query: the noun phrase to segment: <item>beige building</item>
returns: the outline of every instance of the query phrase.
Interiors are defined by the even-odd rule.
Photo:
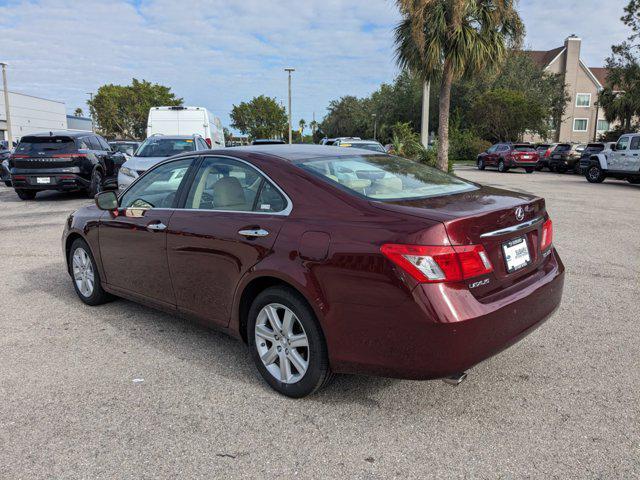
[[[589,67],[580,59],[581,39],[573,35],[565,39],[564,46],[548,51],[527,51],[533,60],[542,68],[549,73],[560,74],[564,76],[567,92],[570,98],[558,132],[553,132],[550,139],[555,141],[584,143],[596,140],[603,133],[609,130],[610,126],[604,117],[604,112],[597,105],[598,94],[603,88],[607,75],[607,69],[599,67]],[[527,134],[523,140],[530,141],[541,140]]]

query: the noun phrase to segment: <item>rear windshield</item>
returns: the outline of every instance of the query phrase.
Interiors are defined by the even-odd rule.
[[[529,145],[514,145],[513,149],[516,151],[521,152],[534,152],[536,151],[533,146]]]
[[[326,157],[304,160],[298,166],[318,176],[326,181],[350,192],[374,200],[401,200],[445,195],[475,190],[477,187],[458,178],[414,161],[388,155],[372,154],[335,157]]]
[[[150,138],[143,143],[135,155],[137,157],[167,157],[179,154],[185,152],[190,152],[195,150],[195,144],[193,139],[178,139],[156,138]]]
[[[22,138],[18,146],[16,147],[15,154],[30,155],[40,155],[73,153],[77,151],[76,146],[72,138],[63,136],[37,137],[31,137],[27,136]]]
[[[555,151],[560,152],[567,151],[571,150],[571,145],[567,144],[560,144],[556,147]]]
[[[604,150],[604,145],[602,144],[588,144],[585,150],[594,151],[600,151]]]
[[[535,147],[539,150],[541,149],[545,149],[545,150],[549,148],[551,146],[547,144],[542,144]]]

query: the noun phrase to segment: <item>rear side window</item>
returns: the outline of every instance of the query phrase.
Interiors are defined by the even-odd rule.
[[[375,154],[347,156],[314,158],[298,163],[298,166],[318,176],[327,182],[357,195],[376,200],[386,200],[390,201],[417,198],[424,198],[458,193],[475,190],[477,187],[458,178],[417,162],[399,157]]]
[[[101,150],[110,151],[111,149],[111,148],[107,142],[101,137],[97,136],[97,139],[101,148]]]
[[[563,152],[571,150],[571,145],[569,144],[560,144],[556,147],[555,151],[558,152]]]
[[[33,137],[28,136],[22,138],[18,146],[16,147],[15,154],[30,155],[50,155],[72,153],[76,152],[77,148],[73,139],[65,136]]]

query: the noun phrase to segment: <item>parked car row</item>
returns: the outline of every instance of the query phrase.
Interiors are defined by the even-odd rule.
[[[493,145],[486,151],[478,155],[476,163],[478,169],[483,170],[487,167],[495,167],[503,173],[515,168],[523,168],[527,173],[531,173],[535,170],[541,171],[545,168],[552,172],[564,173],[570,171],[577,174],[585,175],[588,181],[594,183],[602,182],[606,177],[627,180],[631,183],[640,183],[640,134],[627,134],[620,137],[619,142],[596,142],[585,144],[557,143],[553,144],[505,143],[500,143]]]

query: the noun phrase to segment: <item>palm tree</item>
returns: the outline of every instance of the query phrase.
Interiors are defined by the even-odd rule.
[[[74,116],[79,117],[83,117],[84,114],[82,108],[78,107],[77,107],[74,112]]]
[[[448,169],[450,95],[453,81],[464,76],[499,65],[503,61],[508,47],[519,45],[524,33],[524,27],[515,7],[514,0],[396,0],[402,19],[395,30],[396,56],[399,65],[410,70],[426,81],[440,80],[439,97],[438,167],[444,171]]]
[[[299,125],[301,138],[303,137],[303,133],[306,126],[306,122],[304,119],[300,119],[299,121]]]

